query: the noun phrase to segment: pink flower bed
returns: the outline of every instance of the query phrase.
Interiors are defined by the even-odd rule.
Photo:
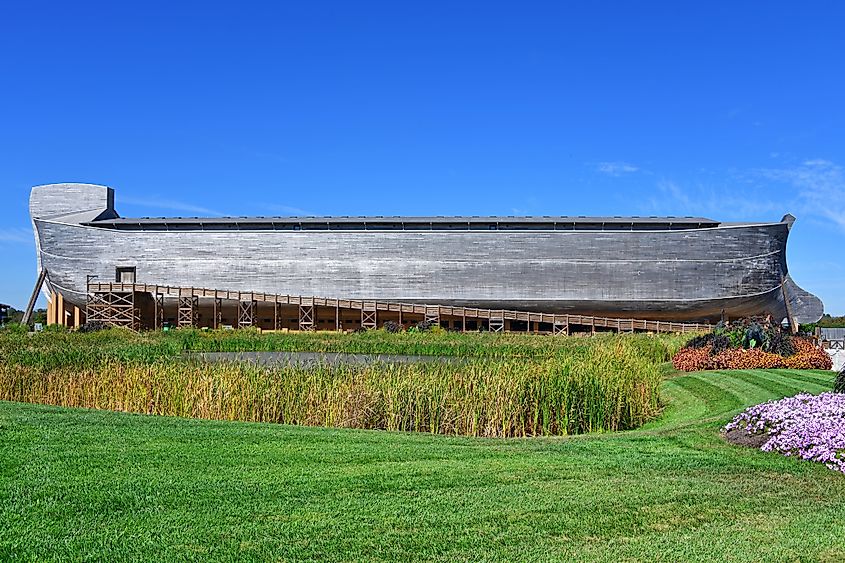
[[[787,456],[796,456],[802,459],[824,463],[829,468],[845,473],[845,394],[829,392],[818,395],[802,394],[753,406],[737,416],[724,429],[729,435],[739,432],[746,436],[758,436],[765,440],[759,448],[764,451],[775,451]]]

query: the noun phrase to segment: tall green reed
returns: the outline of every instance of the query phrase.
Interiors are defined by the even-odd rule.
[[[659,364],[671,355],[672,345],[648,336],[605,336],[594,338],[480,338],[480,343],[456,339],[457,344],[476,351],[477,358],[454,364],[438,363],[261,367],[250,363],[206,363],[177,357],[185,346],[182,338],[201,340],[207,336],[185,334],[170,338],[115,334],[74,341],[71,334],[48,342],[21,339],[18,350],[0,339],[0,399],[155,414],[226,420],[239,420],[322,426],[412,431],[474,436],[513,437],[609,431],[637,427],[658,413]],[[502,351],[525,340],[533,351],[525,356],[508,356]],[[376,342],[389,342],[383,335]]]

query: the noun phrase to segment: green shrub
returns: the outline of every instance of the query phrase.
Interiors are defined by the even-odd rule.
[[[25,334],[29,332],[29,328],[27,325],[20,323],[9,323],[4,325],[0,326],[0,331],[9,334]]]
[[[383,328],[385,332],[393,334],[401,332],[403,329],[402,325],[397,322],[393,321],[387,321],[383,324]]]

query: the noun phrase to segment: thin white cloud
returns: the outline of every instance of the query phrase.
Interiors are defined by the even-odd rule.
[[[684,212],[689,211],[691,207],[694,207],[690,195],[681,188],[676,182],[667,180],[660,180],[657,186],[663,196],[664,201],[668,200],[672,206],[681,208]]]
[[[639,171],[639,167],[623,161],[610,161],[606,162],[600,162],[596,164],[596,170],[601,173],[615,177],[633,173]]]
[[[787,184],[796,190],[799,208],[800,212],[820,217],[832,222],[841,229],[845,231],[845,170],[842,166],[830,161],[822,159],[811,159],[791,168],[760,169],[755,172],[764,179]]]
[[[6,228],[0,229],[0,243],[11,244],[34,244],[34,236],[31,229],[15,227]]]
[[[664,179],[657,183],[658,195],[649,199],[650,212],[661,214],[707,216],[717,220],[738,220],[761,219],[784,212],[782,203],[757,197],[747,197],[743,191],[738,191],[734,185],[729,186],[696,184],[682,185],[674,181]]]
[[[791,212],[802,218],[836,227],[845,231],[845,168],[837,163],[821,159],[810,159],[792,167],[755,169],[741,173],[726,173],[724,182],[705,184],[693,182],[683,184],[665,179],[658,182],[656,193],[645,202],[650,212],[665,214],[709,215],[716,219],[738,220],[763,219],[774,220],[786,212]]]
[[[211,209],[186,203],[180,201],[152,196],[143,198],[123,197],[121,196],[116,203],[118,209],[120,204],[124,204],[146,208],[169,210],[210,216],[222,216],[224,213]]]

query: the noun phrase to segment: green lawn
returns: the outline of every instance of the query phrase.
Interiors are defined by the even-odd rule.
[[[779,371],[689,373],[665,381],[662,395],[670,403],[662,418],[636,431],[562,438],[499,440],[162,418],[0,402],[0,560],[180,561],[185,560],[573,560],[845,560],[845,477],[819,465],[726,444],[717,431],[741,407],[804,390],[815,392],[831,389],[832,373]]]

